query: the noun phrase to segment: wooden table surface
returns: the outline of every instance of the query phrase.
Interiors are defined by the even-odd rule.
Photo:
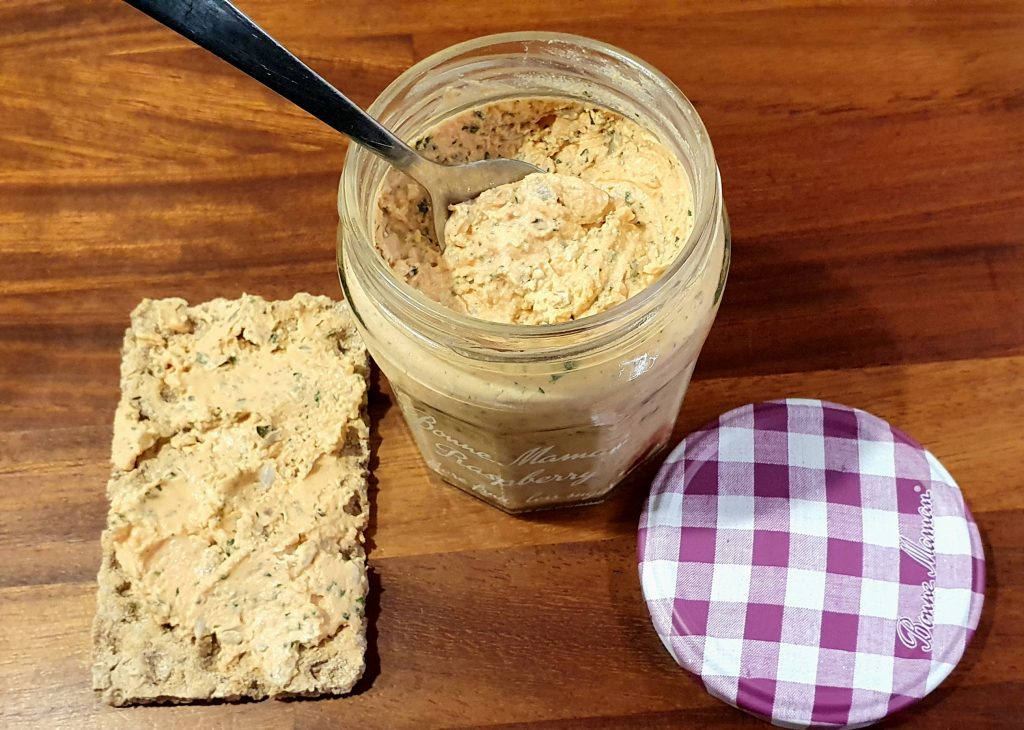
[[[378,438],[370,561],[373,569],[369,668],[356,696],[344,699],[115,710],[99,704],[89,687],[90,633],[121,338],[129,312],[141,297],[183,296],[194,302],[249,292],[282,299],[302,290],[341,296],[334,267],[335,189],[346,146],[338,136],[237,72],[119,2],[5,0],[0,6],[0,727],[485,727],[606,728],[762,725],[711,698],[670,659],[651,628],[636,575],[635,530],[651,468],[602,506],[513,519],[431,479],[419,458],[385,381],[371,397]],[[735,234],[733,265],[724,301],[675,431],[678,437],[730,407],[776,396],[817,396],[868,409],[899,425],[932,449],[958,479],[981,528],[989,565],[988,595],[978,634],[959,667],[935,693],[892,724],[927,728],[1024,726],[1024,65],[1024,2],[931,3],[848,2],[828,10],[805,0],[707,3],[522,0],[518,3],[354,0],[342,3],[245,1],[250,15],[364,105],[409,64],[451,43],[491,32],[529,28],[575,32],[622,45],[664,70],[696,104],[714,140]]]

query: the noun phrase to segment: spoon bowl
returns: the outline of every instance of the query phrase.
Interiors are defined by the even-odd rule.
[[[517,182],[530,174],[542,172],[537,166],[518,160],[498,158],[448,166],[426,161],[423,157],[424,164],[405,171],[427,190],[431,204],[433,225],[439,248],[443,252],[445,248],[444,233],[449,213],[449,206],[473,199],[485,191],[500,185]]]

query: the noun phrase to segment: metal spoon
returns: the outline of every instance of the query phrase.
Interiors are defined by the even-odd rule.
[[[542,171],[532,165],[518,160],[496,159],[449,166],[430,161],[418,154],[306,65],[226,0],[125,0],[133,6],[229,63],[412,177],[426,189],[431,202],[436,237],[440,250],[444,251],[444,231],[449,205],[468,200],[495,186],[518,181],[529,174]]]

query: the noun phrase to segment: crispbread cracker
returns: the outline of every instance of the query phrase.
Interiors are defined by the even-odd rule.
[[[94,631],[93,686],[112,705],[335,694],[349,692],[364,670],[366,571],[363,537],[369,510],[366,486],[368,428],[365,417],[367,357],[346,304],[300,293],[289,301],[271,302],[249,295],[237,300],[220,299],[192,307],[182,299],[144,300],[135,310],[124,340],[121,374],[122,395],[115,417],[111,477],[106,490],[111,506],[102,541],[103,554]]]

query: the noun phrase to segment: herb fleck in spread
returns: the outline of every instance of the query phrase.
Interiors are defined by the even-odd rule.
[[[452,207],[443,255],[438,252],[430,224],[430,206],[423,189],[398,172],[388,174],[378,198],[376,241],[379,250],[396,274],[434,300],[454,310],[487,320],[520,324],[543,324],[569,321],[599,313],[638,293],[659,278],[677,256],[692,227],[692,196],[687,176],[677,157],[642,126],[608,110],[555,99],[524,99],[497,103],[449,118],[413,144],[430,159],[449,164],[499,157],[522,159],[546,171],[489,191],[473,200]]]

